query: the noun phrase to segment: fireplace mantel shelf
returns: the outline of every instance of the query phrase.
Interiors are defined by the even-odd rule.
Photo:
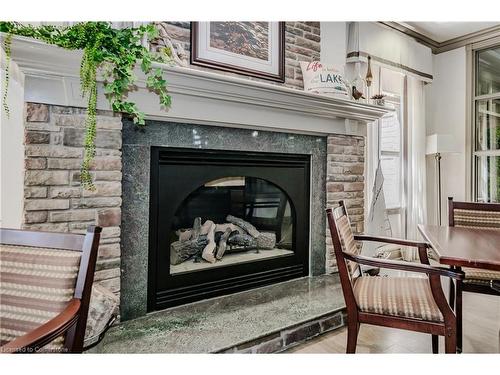
[[[172,100],[172,107],[167,111],[158,105],[158,99],[145,88],[144,76],[138,71],[137,90],[128,95],[145,112],[148,118],[185,122],[227,126],[246,127],[321,134],[349,132],[350,128],[376,120],[392,110],[388,108],[314,94],[278,85],[195,69],[169,66],[165,64],[155,64],[164,70]],[[35,40],[22,37],[15,37],[12,46],[12,58],[25,75],[25,100],[59,105],[78,106],[85,106],[85,100],[80,96],[79,78],[78,74],[81,55],[81,51],[70,51]],[[111,109],[100,89],[98,109]]]

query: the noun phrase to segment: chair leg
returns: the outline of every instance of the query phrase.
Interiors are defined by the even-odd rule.
[[[346,353],[349,354],[354,354],[356,350],[357,342],[357,338],[359,330],[359,323],[356,321],[352,322],[348,322],[347,346]]]
[[[455,285],[453,280],[451,279],[448,281],[450,282],[449,291],[449,302],[450,306],[454,311],[455,309]]]
[[[432,353],[434,354],[438,354],[439,352],[439,336],[437,335],[432,335]]]
[[[457,343],[457,349],[458,353],[462,353],[463,339],[463,335],[462,302],[462,282],[458,279],[456,287],[456,306],[455,311],[457,323],[456,337]]]
[[[445,340],[445,353],[450,354],[456,354],[457,352],[457,335],[456,328],[454,327],[449,327],[446,329]]]

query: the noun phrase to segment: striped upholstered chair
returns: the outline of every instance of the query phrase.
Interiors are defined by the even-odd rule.
[[[86,235],[39,232],[20,230],[0,229],[0,353],[69,352],[82,352],[89,305],[101,228],[90,226]]]
[[[438,335],[445,336],[445,353],[456,353],[456,316],[447,301],[441,285],[440,276],[461,279],[464,275],[450,270],[430,266],[427,256],[427,244],[423,243],[399,239],[353,234],[346,209],[342,201],[338,208],[326,210],[342,288],[347,307],[348,323],[347,353],[355,353],[358,333],[361,323],[397,328],[432,334],[432,353],[438,353]],[[360,255],[361,241],[373,241],[413,247],[417,248],[422,264],[373,258]],[[376,277],[364,276],[360,271],[360,265],[368,265],[383,268],[418,273],[425,277]]]
[[[449,226],[478,228],[496,230],[500,230],[500,204],[496,203],[486,203],[464,202],[453,201],[453,197],[448,197],[448,206]],[[461,289],[456,292],[461,293],[462,291],[496,295],[500,295],[500,291],[493,287],[494,282],[500,282],[500,272],[483,269],[471,268],[463,267],[463,271],[465,275]],[[450,302],[454,303],[455,292],[453,283],[450,283]]]

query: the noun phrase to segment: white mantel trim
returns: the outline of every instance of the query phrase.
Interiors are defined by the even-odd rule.
[[[0,148],[1,152],[0,163],[0,227],[7,228],[20,228],[23,220],[24,178],[24,147],[23,143],[24,137],[24,90],[25,78],[23,74],[15,63],[11,62],[9,75],[10,77],[8,91],[8,102],[10,115],[8,116],[0,104]],[[6,59],[2,49],[0,59],[0,74],[3,90],[4,86]],[[0,101],[3,106],[3,96]]]
[[[130,98],[146,113],[147,118],[221,125],[313,133],[318,134],[359,132],[357,125],[374,121],[391,110],[383,107],[323,96],[273,84],[210,72],[155,63],[155,66],[164,70],[173,104],[167,112],[161,108],[156,97],[145,88],[144,76],[138,71],[138,90],[129,94]],[[70,51],[35,40],[22,37],[14,37],[12,48],[12,57],[26,76],[25,100],[59,105],[78,106],[85,106],[85,102],[80,96],[78,71],[80,63],[81,51]],[[98,102],[98,109],[110,109],[108,102],[101,93]]]

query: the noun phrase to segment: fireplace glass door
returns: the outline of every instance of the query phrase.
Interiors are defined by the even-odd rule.
[[[150,240],[148,284],[148,310],[155,310],[188,302],[307,275],[309,256],[309,213],[310,157],[306,155],[297,155],[211,150],[181,149],[153,147],[151,176]]]

